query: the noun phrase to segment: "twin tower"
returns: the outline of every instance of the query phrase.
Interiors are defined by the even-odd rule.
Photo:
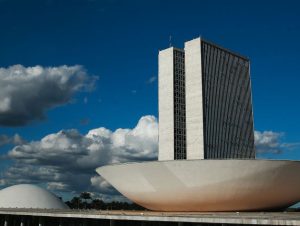
[[[221,47],[199,38],[186,42],[183,50],[172,47],[159,52],[159,160],[192,159],[224,159],[233,158],[244,159],[255,158],[252,102],[250,72],[250,63],[248,59]]]

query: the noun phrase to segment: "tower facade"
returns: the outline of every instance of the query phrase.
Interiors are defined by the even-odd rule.
[[[216,45],[204,40],[198,38],[185,43],[185,48],[182,50],[172,47],[159,52],[159,160],[190,159],[198,159],[255,158],[252,103],[250,73],[250,63],[248,59]]]

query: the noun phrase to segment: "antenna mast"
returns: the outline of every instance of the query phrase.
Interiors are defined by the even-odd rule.
[[[172,45],[172,35],[170,35],[169,38],[169,47],[173,46]]]

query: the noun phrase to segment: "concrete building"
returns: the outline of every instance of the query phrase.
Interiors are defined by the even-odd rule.
[[[300,169],[300,162],[296,161],[260,160],[255,160],[253,121],[250,75],[250,65],[248,59],[202,39],[198,38],[185,43],[184,50],[172,47],[159,52],[159,161],[113,165],[101,167],[95,170],[126,197],[144,207],[156,211],[244,211],[265,210],[285,208],[300,201],[300,177],[298,173]]]
[[[300,162],[283,160],[256,160],[253,144],[253,123],[249,69],[249,60],[199,38],[185,43],[185,50],[170,48],[159,52],[159,110],[160,122],[159,161],[136,163],[115,164],[97,168],[96,171],[125,196],[140,205],[153,211],[114,211],[106,210],[96,211],[68,210],[64,204],[52,194],[40,188],[30,185],[13,186],[0,191],[0,224],[5,226],[16,225],[24,226],[31,225],[47,226],[51,225],[103,225],[172,226],[257,225],[300,225],[300,212],[252,212],[254,211],[283,209],[300,201]]]
[[[252,104],[250,74],[250,64],[248,59],[200,38],[185,43],[185,48],[182,50],[172,47],[159,52],[159,160],[192,159],[220,159],[233,158],[244,159],[255,158],[253,124]]]
[[[21,184],[8,187],[0,190],[0,208],[23,208],[46,209],[70,209],[65,203],[50,192],[44,189],[34,185],[26,184]]]

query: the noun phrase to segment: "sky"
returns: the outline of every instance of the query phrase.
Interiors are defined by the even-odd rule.
[[[67,199],[83,191],[90,191],[96,197],[101,197],[107,200],[123,198],[110,185],[95,173],[95,167],[118,162],[155,160],[157,156],[158,100],[158,51],[172,46],[183,48],[184,42],[200,36],[250,58],[256,147],[258,158],[300,160],[300,90],[300,65],[299,61],[300,43],[300,1],[241,1],[167,0],[163,1],[73,0],[68,1],[50,0],[0,0],[0,188],[21,183],[31,183],[40,185]]]

